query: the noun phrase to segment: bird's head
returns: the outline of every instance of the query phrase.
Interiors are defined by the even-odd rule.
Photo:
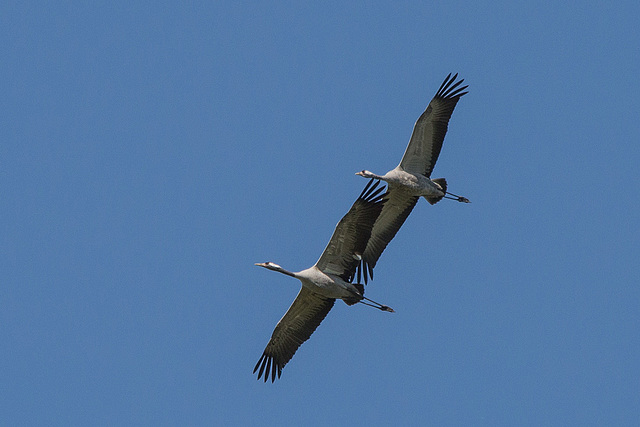
[[[366,178],[373,178],[374,176],[375,175],[371,172],[367,170],[364,170],[360,171],[355,174]]]
[[[264,268],[282,273],[289,276],[293,277],[297,277],[295,273],[288,271],[284,269],[280,266],[279,265],[272,262],[266,262],[264,263],[255,263],[256,266],[264,267]]]
[[[282,269],[282,267],[272,262],[266,262],[262,263],[255,263],[256,266],[260,266],[271,270],[277,271],[281,271]]]

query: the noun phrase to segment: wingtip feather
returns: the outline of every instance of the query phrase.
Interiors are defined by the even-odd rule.
[[[436,93],[435,97],[438,98],[448,99],[459,98],[464,95],[468,93],[468,91],[462,92],[469,87],[467,85],[459,87],[464,81],[464,79],[456,80],[458,76],[458,73],[452,76],[450,72],[449,74],[445,79]]]

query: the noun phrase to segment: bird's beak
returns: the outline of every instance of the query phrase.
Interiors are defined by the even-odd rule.
[[[265,267],[266,265],[266,263],[257,263],[253,264],[256,266],[260,266]]]
[[[355,175],[363,176],[362,172],[356,172]]]

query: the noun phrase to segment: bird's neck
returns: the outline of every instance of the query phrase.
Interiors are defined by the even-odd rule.
[[[289,271],[282,268],[278,268],[280,269],[276,269],[273,271],[277,271],[281,273],[295,278],[297,277],[295,273]]]

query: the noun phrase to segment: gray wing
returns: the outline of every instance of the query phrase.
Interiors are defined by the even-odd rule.
[[[359,283],[363,276],[365,285],[369,278],[373,278],[373,269],[382,253],[389,243],[394,237],[407,218],[418,201],[419,197],[411,195],[400,187],[391,185],[383,197],[386,201],[381,213],[375,223],[369,240],[360,262],[357,268],[357,280]]]
[[[379,181],[370,180],[347,214],[339,221],[327,246],[316,264],[317,268],[326,273],[337,275],[347,282],[352,280],[371,234],[375,222],[383,208],[385,201],[380,194],[385,187],[378,188]]]
[[[441,150],[447,129],[449,120],[459,99],[468,92],[463,92],[468,86],[459,87],[464,79],[455,82],[457,73],[453,77],[449,74],[424,112],[415,123],[411,138],[400,164],[401,168],[408,172],[421,174],[430,177]]]
[[[265,382],[271,377],[272,383],[276,377],[280,378],[282,369],[293,356],[302,343],[306,341],[316,329],[334,305],[335,299],[326,298],[303,287],[288,310],[276,326],[269,342],[254,368],[253,373],[259,370],[258,375],[258,381],[264,375]]]

